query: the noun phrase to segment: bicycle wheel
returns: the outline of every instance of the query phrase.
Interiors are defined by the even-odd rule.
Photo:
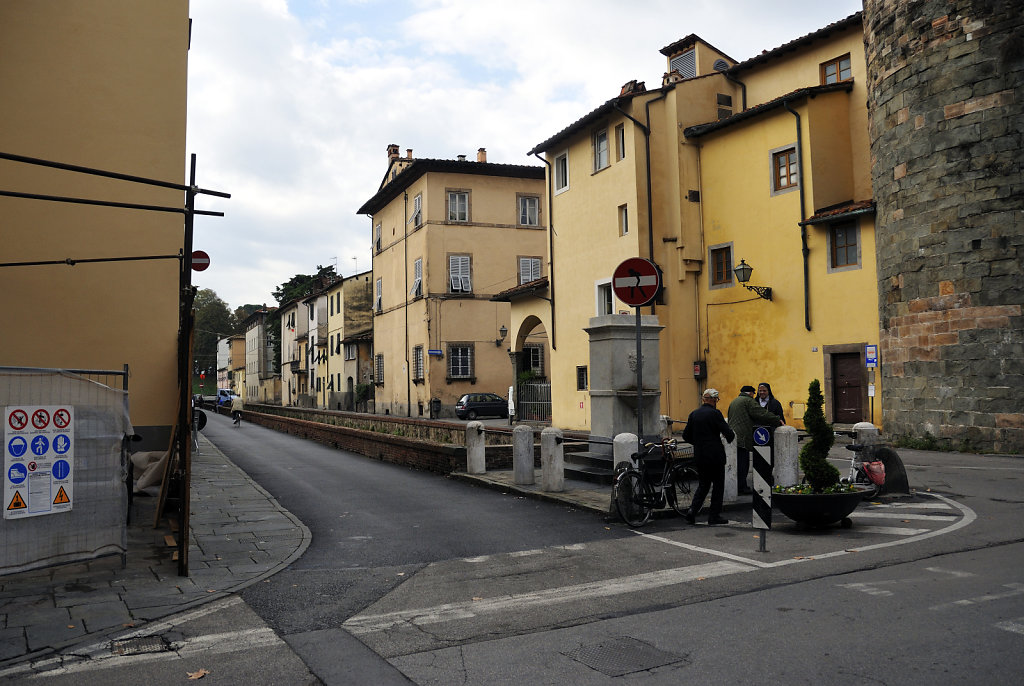
[[[687,467],[675,467],[669,475],[669,482],[666,487],[669,503],[678,514],[683,515],[687,513],[692,503],[694,490],[699,480],[699,476],[693,468]]]
[[[639,527],[646,523],[651,515],[651,508],[646,497],[648,488],[640,473],[634,470],[627,470],[619,475],[615,482],[614,489],[614,498],[619,515],[630,527]]]
[[[869,479],[867,477],[862,470],[858,470],[855,479],[855,485],[858,487],[862,494],[863,499],[872,499],[879,493],[880,487]]]

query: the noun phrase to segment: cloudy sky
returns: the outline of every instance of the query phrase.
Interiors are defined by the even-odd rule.
[[[233,308],[250,303],[276,304],[271,291],[297,273],[313,273],[318,265],[333,265],[344,276],[371,268],[369,219],[355,212],[377,189],[386,168],[386,145],[394,143],[418,157],[475,159],[477,148],[487,148],[489,163],[541,164],[525,152],[618,93],[623,83],[636,78],[656,89],[667,66],[659,49],[693,32],[739,62],[861,10],[861,0],[504,0],[191,0],[192,34],[189,61],[188,152],[197,154],[199,186],[232,193],[230,201],[200,196],[198,208],[225,211],[225,218],[197,217],[194,246],[211,254],[211,268],[193,276],[197,287],[212,289]]]

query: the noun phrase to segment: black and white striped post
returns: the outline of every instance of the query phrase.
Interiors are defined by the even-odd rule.
[[[774,446],[773,433],[769,427],[758,426],[754,428],[753,436],[754,442],[752,459],[753,475],[753,507],[752,524],[754,528],[760,529],[759,540],[759,552],[766,552],[766,535],[772,524],[772,491],[774,484],[773,472],[774,462]]]

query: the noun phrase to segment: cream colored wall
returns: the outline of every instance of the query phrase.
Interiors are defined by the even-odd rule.
[[[0,110],[0,151],[181,183],[185,183],[185,142],[188,29],[188,3],[183,0],[141,4],[132,0],[96,0],[86,3],[39,0],[30,3],[7,2],[0,5],[0,41],[4,45],[0,73],[5,105]],[[0,344],[0,360],[9,365],[119,369],[126,362],[130,367],[131,421],[136,428],[161,427],[164,432],[175,422],[177,391],[178,261],[169,260],[7,268],[0,271],[7,322],[18,322],[23,334],[5,336]],[[4,219],[4,259],[8,262],[176,254],[182,246],[183,215],[0,198],[0,214]],[[183,207],[183,193],[0,161],[0,189]]]
[[[507,353],[508,339],[500,347],[493,344],[502,325],[511,329],[509,304],[489,302],[489,296],[518,284],[518,257],[540,257],[545,264],[547,236],[545,230],[517,228],[518,211],[517,192],[535,195],[541,199],[541,224],[545,223],[547,214],[543,180],[462,174],[431,173],[410,184],[408,210],[411,217],[415,194],[423,193],[424,226],[417,229],[409,223],[407,241],[403,243],[405,213],[403,196],[399,196],[373,218],[382,222],[383,252],[374,256],[373,279],[383,278],[383,313],[374,318],[374,354],[385,354],[385,384],[375,390],[377,411],[389,410],[392,414],[418,416],[420,402],[426,416],[431,398],[439,397],[444,405],[452,406],[462,394],[470,392],[493,392],[504,395],[513,381],[512,366]],[[447,344],[451,342],[473,342],[476,382],[447,380]],[[471,254],[472,297],[449,297],[448,255]],[[470,190],[470,224],[445,224],[447,190]],[[414,346],[424,347],[425,383],[408,383]],[[424,298],[414,299],[407,294],[412,285],[415,258],[423,258]],[[426,354],[431,348],[445,351],[441,359]]]
[[[646,203],[636,182],[643,170],[644,140],[642,132],[621,114],[617,114],[570,140],[568,144],[554,147],[546,154],[549,162],[568,148],[569,154],[569,189],[553,196],[554,264],[556,347],[551,357],[552,425],[567,429],[590,429],[589,392],[576,390],[576,366],[589,366],[589,341],[584,329],[597,313],[597,284],[609,281],[616,266],[624,259],[646,253]],[[610,146],[610,166],[598,172],[593,171],[592,134],[606,125],[609,132]],[[616,161],[614,134],[615,126],[624,122],[627,142],[625,159]],[[618,206],[627,205],[630,222],[629,235],[619,236]],[[644,110],[633,105],[631,115],[642,120]],[[616,300],[615,311],[633,311],[629,307]]]
[[[806,103],[801,109],[806,121],[807,139],[805,143],[812,161],[817,162],[811,166],[808,182],[807,207],[809,212],[857,199],[854,195],[853,167],[849,121],[848,115],[850,110],[849,93],[835,92],[820,95]]]

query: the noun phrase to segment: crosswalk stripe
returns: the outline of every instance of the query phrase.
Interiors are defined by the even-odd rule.
[[[870,526],[864,526],[858,525],[855,530],[860,533],[872,533],[885,535],[908,536],[929,532],[929,529],[919,529],[904,527]]]
[[[896,503],[882,504],[880,503],[871,505],[867,509],[871,510],[878,509],[922,509],[920,510],[937,509],[948,510],[953,509],[950,505],[943,503]]]
[[[952,515],[940,515],[901,513],[873,512],[855,512],[850,515],[851,518],[870,518],[912,520],[942,522],[947,522],[956,521],[959,517]]]
[[[344,622],[343,627],[355,635],[362,635],[385,630],[404,623],[419,626],[532,607],[612,596],[741,572],[754,571],[754,567],[733,562],[722,561],[671,569],[542,590],[530,593],[515,594],[497,598],[443,604],[432,607],[404,610],[373,615],[356,616]]]

